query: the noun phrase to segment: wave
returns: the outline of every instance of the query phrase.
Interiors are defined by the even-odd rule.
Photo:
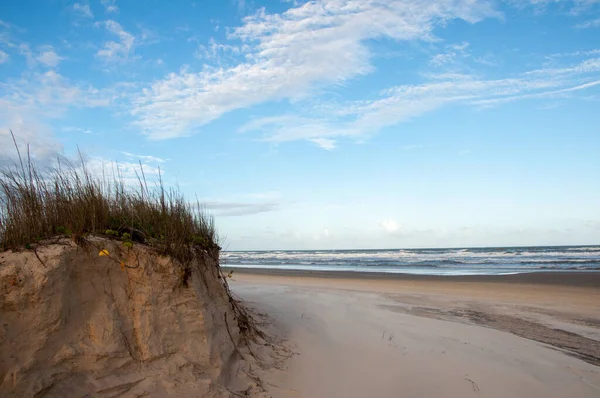
[[[425,270],[429,269],[452,270],[546,270],[561,269],[565,270],[582,269],[600,270],[600,246],[590,246],[586,247],[538,247],[516,248],[408,249],[385,250],[283,251],[222,252],[220,262],[224,265],[255,267],[299,267],[319,269],[332,268],[340,270],[344,269],[385,270]]]
[[[321,262],[293,261],[223,261],[222,265],[245,265],[249,266],[256,265],[274,266],[281,265],[297,265],[302,266],[307,265],[316,266],[361,267],[370,268],[387,267],[410,268],[495,268],[493,267],[516,269],[533,269],[537,268],[541,269],[548,268],[567,269],[571,267],[581,267],[586,266],[591,269],[600,269],[600,261],[550,261],[522,262],[501,263],[495,262],[463,262],[465,261],[413,262],[409,263],[405,262]]]
[[[329,258],[342,259],[397,258],[419,258],[440,259],[453,258],[457,257],[462,258],[508,258],[515,257],[519,258],[530,257],[535,258],[542,257],[573,258],[581,257],[590,258],[600,258],[600,250],[590,250],[578,252],[574,251],[530,252],[532,251],[514,252],[485,252],[453,251],[420,252],[416,250],[414,251],[402,250],[400,251],[388,251],[372,252],[368,251],[356,252],[261,252],[226,252],[222,253],[222,258],[247,258],[264,259],[268,258],[291,259],[309,258],[320,259],[325,259]]]
[[[509,261],[499,261],[495,259],[434,259],[430,260],[426,259],[416,259],[412,261],[372,259],[363,259],[359,261],[355,261],[343,259],[322,259],[318,261],[303,259],[258,258],[260,259],[244,258],[221,258],[221,262],[230,264],[243,263],[250,264],[254,263],[261,264],[317,264],[336,265],[359,264],[366,266],[384,266],[393,265],[418,266],[461,265],[488,265],[499,264],[503,265],[520,264],[529,264],[533,265],[540,264],[600,264],[600,259],[516,259]]]

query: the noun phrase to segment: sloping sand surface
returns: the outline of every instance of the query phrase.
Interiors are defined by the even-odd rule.
[[[35,251],[0,252],[0,397],[78,397],[83,396],[106,397],[172,396],[185,397],[226,397],[244,395],[263,396],[250,369],[255,361],[244,344],[226,288],[218,274],[218,265],[213,256],[199,256],[185,268],[172,258],[161,256],[140,245],[125,250],[119,242],[102,239],[90,240],[85,247],[77,246],[66,239],[59,242],[42,246]],[[106,250],[106,255],[100,256],[99,249]]]
[[[358,278],[324,278],[248,275],[237,273],[232,284],[233,290],[258,312],[268,314],[271,330],[280,334],[296,354],[288,361],[286,371],[265,371],[262,376],[273,397],[528,397],[600,397],[600,367],[593,364],[597,354],[600,321],[599,290],[592,285],[587,287],[528,283],[449,282],[425,280],[362,280]]]

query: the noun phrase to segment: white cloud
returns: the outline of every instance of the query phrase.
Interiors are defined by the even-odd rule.
[[[400,148],[405,151],[417,149],[420,149],[424,147],[424,145],[420,144],[412,144],[408,145],[405,145]]]
[[[105,12],[108,13],[118,13],[119,11],[119,9],[117,5],[116,4],[116,0],[101,0],[102,5],[105,7]]]
[[[19,45],[18,46],[18,50],[21,55],[25,57],[28,65],[30,67],[34,66],[36,64],[36,60],[28,44],[23,43]]]
[[[472,76],[463,76],[425,83],[420,85],[407,85],[399,86],[386,90],[385,95],[381,99],[357,106],[354,112],[359,116],[353,125],[361,130],[386,126],[406,120],[450,103],[484,104],[499,101],[515,100],[524,99],[532,95],[542,95],[549,96],[587,88],[586,84],[592,83],[598,78],[597,74],[600,70],[600,59],[591,59],[573,66],[561,68],[540,69],[528,72],[516,77],[509,77],[502,79],[485,80]]]
[[[127,158],[132,159],[138,159],[144,162],[145,163],[164,163],[168,160],[163,158],[157,157],[150,155],[139,155],[127,152],[122,152]]]
[[[105,92],[101,92],[91,87],[84,88],[72,83],[67,78],[56,72],[51,70],[44,73],[25,74],[21,79],[0,82],[0,105],[0,115],[7,113],[35,114],[50,117],[57,117],[65,110],[71,106],[82,107],[104,106],[109,104],[110,99]]]
[[[575,27],[580,29],[593,28],[600,27],[600,18],[598,18],[598,19],[586,21],[586,22],[576,25]]]
[[[199,45],[197,50],[195,56],[200,59],[221,61],[225,54],[239,55],[243,52],[245,52],[248,50],[248,46],[240,46],[225,44],[217,43],[212,37],[209,41],[208,45]]]
[[[353,128],[361,132],[372,131],[410,119],[448,104],[460,102],[466,103],[485,98],[494,98],[552,87],[556,87],[557,83],[550,80],[529,80],[514,78],[510,78],[498,80],[480,80],[472,77],[463,79],[430,82],[418,85],[402,85],[388,89],[380,99],[349,106],[358,117],[352,123]]]
[[[8,61],[9,57],[9,55],[5,52],[1,50],[0,51],[0,64],[4,63],[4,62]]]
[[[253,215],[268,212],[276,211],[280,209],[280,204],[277,202],[240,202],[218,201],[204,201],[199,204],[212,212],[214,215],[224,217]]]
[[[28,149],[33,159],[41,166],[46,166],[53,162],[62,151],[62,146],[54,137],[51,130],[45,124],[41,123],[34,119],[24,117],[19,114],[14,114],[4,115],[0,113],[0,140],[3,144],[0,147],[0,166],[11,164],[15,165],[18,160],[16,148],[14,147],[10,133],[11,129],[14,134],[22,156],[25,156]]]
[[[68,109],[109,105],[111,98],[109,91],[101,91],[88,84],[76,84],[52,69],[43,73],[24,70],[19,78],[6,78],[0,80],[0,140],[3,144],[0,149],[0,162],[4,163],[9,159],[15,160],[16,151],[11,144],[10,129],[14,132],[17,141],[23,152],[28,145],[31,155],[42,164],[51,163],[62,151],[62,146],[54,136],[48,122],[60,118]],[[61,59],[51,46],[40,46],[34,54],[29,45],[7,35],[0,35],[0,40],[5,45],[17,51],[26,58],[28,64],[31,68],[39,63],[49,66],[56,66]]]
[[[579,91],[590,89],[600,84],[600,58],[592,58],[570,66],[532,70],[513,77],[486,80],[476,76],[460,74],[443,74],[439,76],[430,76],[430,80],[424,83],[415,85],[401,85],[387,89],[377,99],[337,104],[339,111],[327,109],[328,116],[319,117],[319,110],[315,109],[313,118],[297,116],[269,117],[253,120],[242,127],[240,131],[259,131],[263,133],[263,140],[279,143],[300,140],[315,142],[325,140],[330,150],[335,144],[335,140],[344,137],[356,139],[371,134],[377,133],[380,129],[406,121],[450,104],[463,104],[468,106],[487,107],[513,101],[537,98],[555,98],[568,97]]]
[[[97,25],[103,25],[111,34],[118,36],[119,40],[118,42],[110,40],[105,42],[103,48],[98,51],[96,55],[109,61],[123,61],[128,59],[134,47],[135,41],[135,37],[131,34],[123,29],[120,24],[112,20],[107,20],[101,23],[97,23]]]
[[[61,129],[62,131],[67,132],[72,132],[84,134],[92,134],[94,133],[92,130],[78,127],[70,126],[63,126]]]
[[[92,175],[101,178],[108,175],[108,178],[115,178],[127,185],[132,186],[139,186],[141,179],[146,178],[148,185],[159,180],[159,173],[164,179],[165,171],[147,163],[142,164],[131,162],[118,162],[100,157],[92,156],[94,157],[84,157],[84,162],[86,170]]]
[[[440,54],[436,54],[430,61],[430,64],[434,66],[439,66],[447,64],[453,62],[455,58],[455,54],[451,53],[438,53]]]
[[[250,193],[229,197],[225,200],[210,198],[206,198],[199,201],[201,206],[205,208],[217,216],[226,217],[241,216],[245,216],[277,211],[281,210],[282,200],[281,193],[276,191],[266,191],[268,192]]]
[[[399,230],[399,226],[397,222],[395,220],[391,219],[385,219],[387,220],[383,220],[380,224],[384,231],[388,233],[393,233]]]
[[[453,19],[461,19],[473,24],[485,17],[498,15],[487,1],[475,2],[471,0],[442,0],[426,6],[419,0],[398,1],[382,0],[363,2],[344,0],[329,1],[320,0],[293,7],[281,14],[267,14],[264,10],[244,19],[244,25],[232,30],[229,37],[233,40],[240,40],[248,47],[245,57],[246,61],[231,67],[219,68],[207,68],[197,73],[186,71],[171,74],[164,79],[156,82],[142,92],[135,101],[132,114],[138,119],[136,123],[151,139],[166,139],[191,134],[200,126],[209,122],[232,110],[271,100],[295,98],[308,94],[322,86],[342,84],[355,76],[371,72],[373,68],[370,62],[371,53],[364,41],[371,39],[386,38],[397,40],[433,40],[433,28]]]
[[[48,67],[56,67],[60,62],[63,58],[61,57],[55,52],[51,49],[47,49],[40,52],[36,59],[43,64]]]
[[[580,50],[568,52],[558,53],[554,53],[546,56],[547,59],[551,61],[562,58],[585,57],[596,56],[600,55],[600,49],[592,49],[590,50],[586,50],[584,51]]]
[[[239,132],[259,131],[263,133],[263,140],[278,143],[299,140],[307,140],[312,142],[323,149],[331,150],[335,148],[335,138],[344,136],[348,137],[353,136],[358,136],[361,132],[348,125],[332,123],[336,120],[324,118],[317,118],[303,117],[291,115],[286,115],[282,116],[261,118],[252,120],[240,128]]]
[[[437,54],[430,59],[430,65],[438,67],[457,62],[458,59],[465,58],[469,57],[470,55],[467,51],[468,46],[469,48],[469,43],[463,42],[464,43],[450,45],[446,46],[444,52]]]
[[[65,158],[62,154],[63,150],[62,145],[58,143],[46,125],[13,120],[12,123],[15,140],[19,148],[21,157],[26,157],[28,151],[38,167],[56,166],[58,159],[71,165],[76,173],[88,172],[92,176],[100,178],[116,179],[130,186],[139,186],[140,178],[146,178],[148,185],[158,181],[159,173],[164,178],[165,172],[149,162],[145,162],[141,164],[132,162],[118,162],[100,157],[83,155],[83,166],[78,155],[73,159]],[[11,144],[0,146],[0,166],[18,166],[18,154],[11,137],[9,129],[0,128],[0,141]]]
[[[88,4],[76,3],[72,5],[72,10],[78,15],[87,18],[93,18],[94,16]]]
[[[593,7],[598,4],[600,4],[600,0],[509,0],[509,3],[520,7],[533,6],[539,8],[543,10],[550,5],[555,4],[565,4],[569,13],[573,15],[577,15],[590,10]],[[565,9],[561,8],[563,11]]]
[[[570,93],[591,88],[600,85],[600,80],[590,82],[575,86],[553,90],[534,93],[521,95],[496,98],[479,100],[473,102],[473,104],[486,106],[495,105],[502,103],[511,102],[517,100],[540,98],[559,98],[563,96],[566,96]]]
[[[548,76],[548,77],[571,76],[577,74],[581,74],[599,72],[600,70],[600,58],[590,58],[572,66],[538,69],[527,72],[525,75]]]
[[[335,141],[330,139],[324,138],[315,138],[311,139],[311,141],[320,147],[327,150],[331,150],[335,148]]]
[[[84,88],[71,82],[56,72],[52,70],[43,73],[26,73],[20,79],[0,81],[0,137],[0,141],[6,143],[9,137],[9,129],[13,130],[17,139],[22,145],[29,144],[32,154],[39,159],[54,159],[62,149],[61,145],[57,143],[53,136],[52,131],[46,123],[47,120],[59,118],[67,110],[74,107],[88,107],[105,106],[109,104],[111,100],[110,93],[97,90],[91,87]],[[2,145],[0,152],[0,158],[5,158],[14,152],[10,145]]]

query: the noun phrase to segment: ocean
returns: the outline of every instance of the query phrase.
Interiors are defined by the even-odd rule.
[[[368,272],[440,275],[495,275],[537,272],[578,271],[600,271],[600,246],[555,246],[551,247],[510,247],[476,248],[371,250],[325,250],[303,251],[230,251],[221,253],[221,265],[225,267],[299,270]]]

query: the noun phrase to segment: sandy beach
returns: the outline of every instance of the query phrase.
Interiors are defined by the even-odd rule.
[[[290,349],[293,354],[278,369],[264,370],[261,376],[270,394],[274,397],[434,397],[600,397],[600,273],[543,273],[500,276],[446,277],[397,275],[393,276],[349,273],[322,273],[280,272],[276,275],[236,270],[231,285],[233,292],[247,302],[268,332]]]

